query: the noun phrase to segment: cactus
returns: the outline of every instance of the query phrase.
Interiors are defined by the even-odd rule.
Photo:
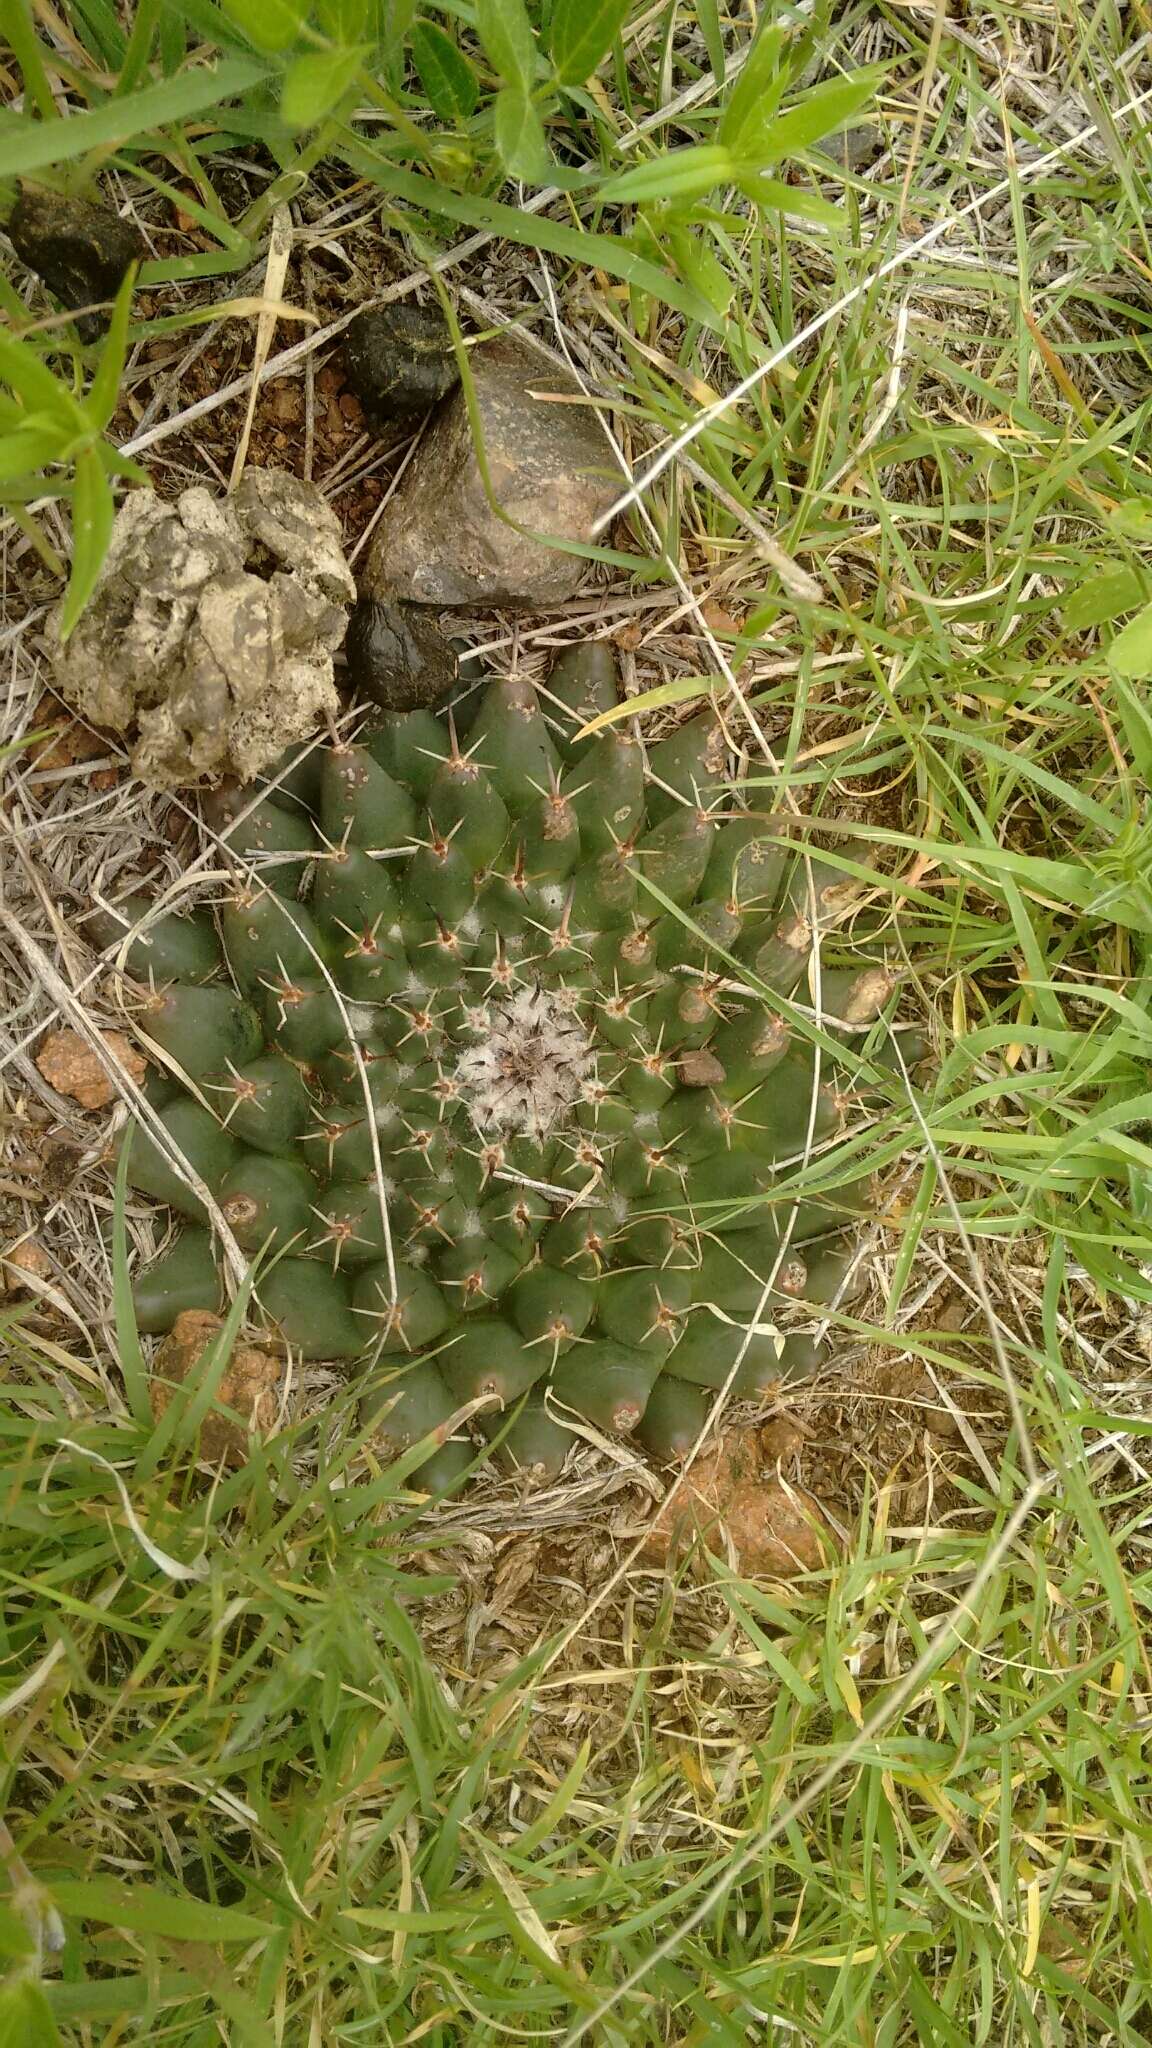
[[[673,1462],[694,1443],[719,1389],[751,1400],[820,1368],[821,1353],[796,1325],[845,1284],[855,1223],[873,1207],[868,1179],[794,1202],[795,1161],[834,1139],[845,1121],[840,1045],[863,1050],[881,1078],[890,980],[878,962],[840,966],[825,943],[819,980],[809,973],[815,932],[827,936],[852,900],[862,851],[799,858],[775,821],[734,807],[724,726],[709,709],[646,750],[618,721],[581,733],[619,700],[612,657],[601,644],[564,653],[539,691],[521,679],[498,681],[446,711],[386,715],[357,741],[311,751],[278,787],[224,792],[210,808],[236,883],[212,926],[161,920],[124,963],[140,984],[139,1025],[193,1092],[160,1097],[159,1122],[213,1193],[241,1248],[269,1259],[256,1278],[261,1311],[301,1357],[357,1361],[372,1384],[363,1409],[379,1447],[396,1454],[437,1431],[442,1446],[416,1479],[431,1489],[455,1485],[477,1455],[475,1432],[494,1439],[504,1469],[541,1475],[558,1471],[581,1417],[594,1433],[636,1431],[653,1456]],[[137,1290],[146,1329],[213,1291],[205,1231],[189,1231]],[[127,1166],[133,1185],[203,1225],[203,1208],[161,1146],[135,1132]]]

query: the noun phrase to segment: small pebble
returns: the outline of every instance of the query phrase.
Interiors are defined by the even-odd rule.
[[[457,658],[453,648],[431,620],[419,608],[373,599],[361,599],[352,610],[345,645],[348,679],[356,691],[384,709],[399,712],[438,705],[450,692],[457,681]]]
[[[439,308],[400,304],[358,315],[345,333],[343,349],[348,382],[369,420],[376,425],[410,420],[427,411],[452,390],[459,381],[459,371],[448,326]]]

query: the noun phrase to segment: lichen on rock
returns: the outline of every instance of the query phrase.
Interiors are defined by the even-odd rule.
[[[149,491],[131,494],[118,512],[103,573],[93,598],[67,643],[55,642],[59,692],[86,718],[130,737],[133,772],[152,785],[171,788],[234,774],[246,782],[277,758],[288,743],[309,737],[338,706],[332,663],[355,592],[335,515],[315,487],[280,471],[252,470],[227,500],[197,485],[168,503]]]

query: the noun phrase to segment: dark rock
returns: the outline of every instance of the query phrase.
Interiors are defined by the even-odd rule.
[[[447,395],[459,381],[459,371],[449,329],[440,308],[399,304],[358,315],[345,333],[343,351],[349,386],[360,402],[368,419],[378,426],[419,417]]]
[[[147,255],[146,245],[138,229],[103,206],[38,187],[24,185],[6,229],[17,254],[68,310],[114,299],[129,266]],[[103,315],[87,315],[76,322],[84,341],[96,339],[108,324]]]
[[[505,336],[471,351],[469,359],[490,482],[503,518],[489,504],[462,390],[444,401],[381,518],[362,585],[365,595],[435,605],[528,605],[546,609],[572,596],[587,566],[579,556],[550,547],[539,536],[588,544],[597,519],[611,507],[622,482],[599,424],[573,381],[515,340]]]
[[[363,597],[352,610],[345,645],[349,681],[357,691],[388,711],[404,711],[438,705],[449,693],[457,680],[457,658],[453,648],[430,619],[411,606]]]

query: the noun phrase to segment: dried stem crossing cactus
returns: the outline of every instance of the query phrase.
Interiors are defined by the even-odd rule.
[[[594,644],[562,656],[541,693],[520,679],[491,682],[474,712],[391,714],[361,742],[303,754],[276,787],[219,798],[212,814],[239,868],[218,916],[162,917],[127,947],[126,966],[145,991],[140,1028],[197,1089],[173,1092],[158,1110],[168,1136],[213,1192],[241,1248],[280,1255],[258,1284],[263,1312],[301,1356],[399,1368],[374,1399],[385,1439],[404,1448],[481,1394],[500,1398],[481,1418],[507,1462],[555,1473],[572,1441],[564,1412],[609,1431],[636,1430],[655,1456],[677,1457],[698,1433],[714,1389],[754,1398],[818,1365],[809,1337],[777,1331],[779,1309],[833,1298],[851,1255],[845,1224],[870,1207],[868,1181],[796,1204],[795,1164],[841,1129],[843,1106],[828,1032],[877,1019],[893,986],[883,969],[822,972],[823,1047],[818,1058],[789,1003],[807,973],[817,929],[840,920],[853,889],[850,860],[801,859],[774,823],[734,808],[721,723],[707,711],[647,750],[617,722],[582,739],[580,727],[618,702],[611,654]],[[159,1331],[185,1307],[216,1307],[220,1291],[202,1207],[158,1144],[137,1129],[129,1139],[132,1183],[190,1219],[182,1240],[137,1286],[144,1327]],[[418,1476],[430,1488],[450,1485],[476,1454],[464,1438],[446,1441]]]

